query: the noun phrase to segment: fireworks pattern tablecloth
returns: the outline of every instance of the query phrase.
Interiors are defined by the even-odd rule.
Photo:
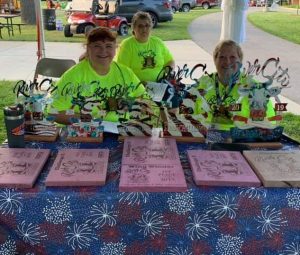
[[[58,142],[54,144],[30,142],[26,146],[32,148],[52,148],[52,153],[33,189],[0,189],[0,255],[24,254],[28,255],[39,254],[75,254],[128,255],[132,254],[141,255],[180,255],[215,254],[229,255],[248,254],[300,254],[300,189],[295,188],[207,187],[198,187],[194,184],[186,153],[186,149],[207,149],[205,144],[188,144],[178,143],[181,161],[188,185],[188,192],[180,193],[119,193],[118,189],[123,145],[114,138],[106,138],[101,145]],[[102,187],[50,188],[43,186],[46,176],[58,150],[64,148],[110,148],[110,155],[106,185]],[[286,141],[284,149],[292,149],[297,145]]]

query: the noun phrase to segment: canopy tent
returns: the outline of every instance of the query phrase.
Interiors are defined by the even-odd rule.
[[[248,8],[248,0],[223,0],[222,3],[221,7],[223,11],[222,27],[221,32],[220,40],[225,40],[229,39],[234,41],[240,44],[244,42],[245,40],[245,36],[246,12]]]

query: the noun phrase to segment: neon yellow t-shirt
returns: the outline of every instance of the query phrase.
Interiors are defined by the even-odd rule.
[[[115,111],[110,111],[108,104],[108,98],[118,99],[132,97],[132,98],[139,97],[145,93],[145,89],[136,76],[128,67],[112,62],[109,73],[106,75],[101,76],[97,74],[90,64],[88,60],[85,59],[63,74],[60,80],[56,83],[57,89],[52,93],[53,102],[50,107],[59,111],[64,111],[72,109],[78,114],[82,108],[85,113],[89,113],[98,118],[104,111],[104,119],[110,121],[118,121],[119,117],[128,118],[128,116],[121,116]]]
[[[173,60],[173,56],[162,40],[154,36],[150,36],[149,40],[145,43],[140,43],[133,36],[124,40],[123,40],[119,48],[117,56],[117,62],[125,65],[132,69],[137,76],[141,81],[157,81],[157,78],[162,69],[166,66],[167,63]]]
[[[232,121],[233,113],[228,111],[228,107],[237,103],[240,98],[240,94],[238,92],[238,88],[247,84],[247,77],[240,74],[240,78],[236,84],[230,89],[226,86],[225,86],[220,82],[216,85],[216,73],[211,76],[204,76],[200,78],[198,89],[200,93],[204,93],[203,97],[197,98],[195,106],[195,114],[202,114],[206,116],[207,123],[211,124],[215,124],[218,129],[223,130],[230,130],[231,127],[234,127],[233,120]],[[250,111],[249,98],[246,96],[240,100],[241,110],[234,112],[234,114],[245,118],[250,118]],[[266,114],[268,118],[276,115],[271,101],[269,101],[267,105],[267,110]],[[218,108],[218,102],[217,90],[216,86],[218,87],[219,95],[219,99],[224,110],[222,113],[222,109]]]

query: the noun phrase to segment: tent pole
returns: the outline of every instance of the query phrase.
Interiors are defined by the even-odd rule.
[[[45,44],[44,29],[43,22],[41,5],[40,0],[35,0],[36,21],[37,27],[37,40],[38,46],[37,55],[39,61],[41,58],[45,58]]]

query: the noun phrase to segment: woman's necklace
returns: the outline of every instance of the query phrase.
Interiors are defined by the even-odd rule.
[[[216,100],[216,107],[214,110],[214,115],[228,115],[228,107],[226,107],[225,102],[225,101],[231,92],[233,88],[233,84],[228,84],[230,85],[225,88],[225,91],[222,96],[221,94],[218,75],[216,74],[215,78],[215,82]]]

